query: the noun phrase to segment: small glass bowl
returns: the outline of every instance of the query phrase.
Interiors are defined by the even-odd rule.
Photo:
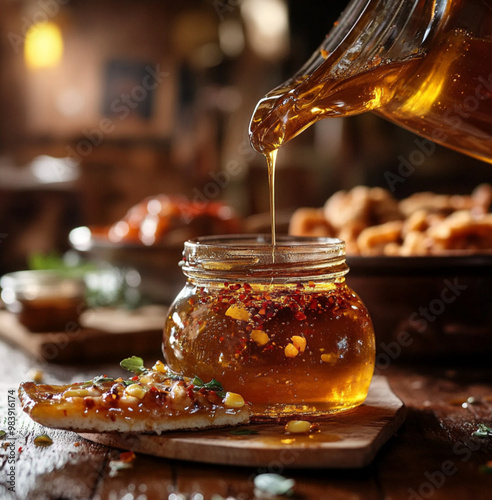
[[[85,284],[83,278],[69,277],[53,270],[33,270],[9,273],[0,278],[1,297],[8,310],[17,315],[19,322],[33,332],[58,331],[72,331],[85,307]]]

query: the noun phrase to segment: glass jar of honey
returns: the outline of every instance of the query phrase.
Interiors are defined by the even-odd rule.
[[[271,245],[270,237],[245,235],[230,237],[206,237],[186,242],[182,267],[188,281],[171,306],[165,325],[163,346],[165,359],[170,368],[187,376],[198,376],[205,382],[216,378],[227,390],[240,393],[252,404],[254,414],[273,417],[292,414],[323,414],[349,409],[361,404],[366,397],[374,369],[375,345],[372,323],[366,308],[359,298],[344,282],[348,268],[345,261],[345,244],[338,239],[278,237],[276,246]]]

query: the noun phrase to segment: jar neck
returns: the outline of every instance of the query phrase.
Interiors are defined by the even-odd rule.
[[[211,282],[243,282],[265,284],[279,284],[336,280],[342,281],[349,269],[345,261],[345,244],[341,240],[329,238],[304,238],[280,236],[274,248],[269,242],[269,237],[260,235],[241,235],[230,237],[206,237],[185,243],[184,256],[182,267],[184,274],[192,281],[205,280]]]
[[[336,78],[348,78],[365,70],[376,61],[380,64],[392,63],[422,56],[426,51],[426,47],[432,38],[452,0],[352,0],[319,48],[291,80],[293,81],[303,76],[312,74],[327,58],[331,59],[332,72],[329,76]]]

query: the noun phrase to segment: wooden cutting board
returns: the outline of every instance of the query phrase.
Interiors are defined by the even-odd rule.
[[[247,425],[238,429],[251,429],[256,434],[246,435],[233,435],[230,430],[222,429],[192,432],[172,432],[160,436],[140,434],[80,434],[86,439],[109,446],[162,457],[228,465],[285,468],[357,468],[366,466],[372,461],[380,448],[396,431],[404,421],[406,411],[402,402],[391,390],[385,377],[374,376],[367,400],[363,405],[353,410],[312,420],[319,424],[319,432],[306,435],[287,435],[284,431],[284,425],[276,422]]]
[[[160,306],[148,306],[135,310],[128,310],[113,308],[90,309],[84,312],[80,319],[80,328],[70,332],[31,332],[18,322],[15,315],[5,310],[0,310],[0,339],[5,340],[23,349],[37,358],[50,362],[59,363],[87,363],[119,361],[133,354],[141,356],[150,355],[154,358],[158,358],[161,353],[162,334],[167,308]]]

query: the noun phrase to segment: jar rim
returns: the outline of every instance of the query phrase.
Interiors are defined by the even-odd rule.
[[[322,237],[303,237],[279,235],[275,247],[271,243],[271,236],[266,234],[241,234],[237,235],[204,236],[185,242],[182,270],[188,277],[215,280],[250,279],[254,277],[284,282],[292,280],[329,279],[342,277],[349,271],[345,261],[345,244],[341,239]]]
[[[271,235],[259,233],[260,234],[244,234],[203,236],[192,239],[185,242],[185,248],[193,246],[199,246],[213,248],[249,249],[253,247],[258,250],[263,250],[269,253],[272,251],[272,242]],[[307,251],[328,250],[335,252],[345,252],[345,243],[342,239],[327,237],[295,236],[286,235],[276,235],[275,252],[282,252],[294,249]]]

